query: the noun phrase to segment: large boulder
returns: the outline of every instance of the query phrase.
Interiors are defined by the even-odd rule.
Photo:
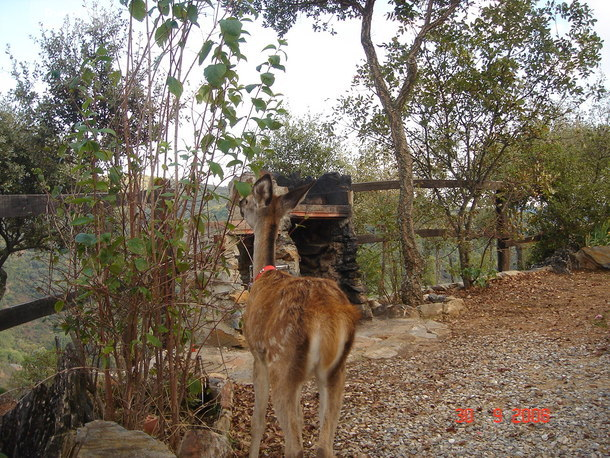
[[[589,270],[606,269],[610,269],[610,246],[597,246],[593,247],[582,247],[574,256],[577,266],[581,269]]]
[[[62,456],[62,452],[66,438],[70,435],[70,431],[94,419],[93,386],[88,371],[82,369],[84,365],[73,346],[69,343],[58,363],[58,372],[50,386],[43,383],[39,384],[22,398],[15,407],[0,418],[0,451],[9,456],[37,456],[49,458]]]
[[[88,423],[79,429],[67,455],[71,458],[98,458],[113,457],[118,458],[122,457],[137,458],[175,458],[175,454],[170,451],[165,444],[153,438],[142,431],[128,430],[114,422],[97,420]]]

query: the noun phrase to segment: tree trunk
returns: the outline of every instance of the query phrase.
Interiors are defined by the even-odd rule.
[[[384,110],[390,128],[394,151],[398,166],[400,191],[398,212],[398,222],[401,245],[401,253],[404,264],[403,277],[401,281],[401,299],[406,305],[417,306],[422,302],[423,298],[421,287],[422,259],[417,249],[412,215],[414,206],[413,161],[402,121],[402,112],[411,98],[417,79],[417,57],[426,35],[445,21],[457,8],[460,0],[454,0],[444,9],[437,10],[437,15],[433,19],[434,1],[428,0],[425,8],[424,21],[405,57],[406,64],[405,77],[395,98],[385,80],[383,71],[378,59],[375,47],[371,38],[371,27],[374,7],[376,0],[365,0],[364,5],[356,2],[356,8],[362,16],[361,31],[361,43],[366,56],[368,68],[378,97]]]
[[[470,259],[470,245],[468,241],[464,239],[458,239],[458,249],[460,265],[461,275],[465,288],[470,288],[472,285],[472,275]]]
[[[6,272],[1,266],[0,269],[0,299],[1,301],[6,291],[7,277],[8,277]]]
[[[386,114],[390,125],[395,154],[398,165],[399,177],[399,186],[398,223],[400,238],[402,259],[404,263],[403,277],[401,281],[401,299],[404,304],[417,307],[423,300],[422,286],[421,279],[423,262],[417,247],[413,219],[414,195],[413,172],[413,162],[405,133],[400,111],[386,107]]]

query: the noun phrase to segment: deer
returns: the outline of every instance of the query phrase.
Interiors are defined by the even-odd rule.
[[[275,268],[275,246],[281,219],[302,201],[315,182],[296,188],[281,196],[275,196],[272,178],[266,173],[253,184],[251,193],[240,201],[239,205],[242,216],[254,231],[253,272],[257,273],[252,285],[243,318],[244,335],[253,359],[253,380],[255,399],[251,428],[250,458],[258,457],[265,426],[265,417],[270,391],[274,410],[285,438],[284,456],[291,458],[303,456],[301,392],[304,383],[314,375],[316,379],[319,393],[319,435],[316,452],[318,457],[332,457],[334,437],[343,400],[346,371],[346,361],[354,340],[356,325],[360,317],[359,312],[350,302],[334,280],[311,277],[297,277]]]

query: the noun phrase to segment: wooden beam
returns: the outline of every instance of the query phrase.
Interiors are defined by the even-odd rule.
[[[376,243],[381,242],[399,240],[398,235],[394,234],[364,234],[362,235],[356,235],[358,245],[359,244]],[[445,237],[450,235],[449,230],[445,229],[418,229],[415,231],[418,236],[425,238],[436,237]]]
[[[46,213],[51,199],[45,194],[29,194],[24,195],[0,195],[0,218],[26,217],[35,216]]]
[[[289,213],[291,217],[328,218],[346,218],[350,216],[352,209],[350,205],[325,205],[301,204]]]
[[[10,307],[0,310],[0,331],[1,331],[56,313],[55,308],[56,301],[65,300],[65,296],[49,296],[40,299]],[[73,305],[75,294],[68,296],[64,310]]]
[[[53,211],[58,202],[67,199],[86,196],[86,194],[70,194],[60,195],[57,199],[53,199],[50,195],[44,194],[31,194],[27,195],[0,195],[0,218],[27,217],[40,215]],[[143,200],[151,198],[152,194],[150,191],[144,190],[139,192],[139,198]],[[116,205],[121,205],[123,200],[120,195]],[[99,198],[108,195],[105,193],[98,193]],[[129,200],[129,195],[124,197]],[[159,193],[159,190],[153,192]]]
[[[435,188],[454,188],[469,187],[473,185],[473,182],[465,180],[440,180],[418,179],[414,179],[414,186],[418,188],[434,189]],[[374,182],[352,183],[352,191],[356,192],[373,191],[399,189],[399,183],[396,179],[389,181],[380,181]],[[505,187],[505,183],[501,181],[486,181],[480,184],[475,184],[478,188],[489,190],[497,190]]]
[[[504,246],[509,247],[527,244],[536,242],[540,240],[542,234],[538,234],[538,235],[526,237],[522,239],[516,240],[512,240],[512,239],[504,241]]]

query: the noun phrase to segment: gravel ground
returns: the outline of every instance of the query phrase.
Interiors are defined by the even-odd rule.
[[[414,345],[395,358],[380,360],[361,359],[349,363],[344,405],[335,441],[335,452],[339,456],[399,457],[406,456],[535,456],[595,457],[610,456],[610,358],[608,340],[610,273],[580,273],[568,276],[540,273],[500,281],[483,290],[459,294],[467,299],[468,313],[448,323],[453,333],[442,341]],[[236,412],[233,428],[237,456],[245,455],[249,441],[249,426],[253,397],[251,386],[238,386],[236,393]],[[317,431],[317,398],[311,382],[304,392],[306,456],[313,456],[313,445]],[[282,456],[282,435],[270,409],[263,449],[264,456]],[[548,408],[549,418],[537,414]],[[460,412],[467,421],[458,422]]]

